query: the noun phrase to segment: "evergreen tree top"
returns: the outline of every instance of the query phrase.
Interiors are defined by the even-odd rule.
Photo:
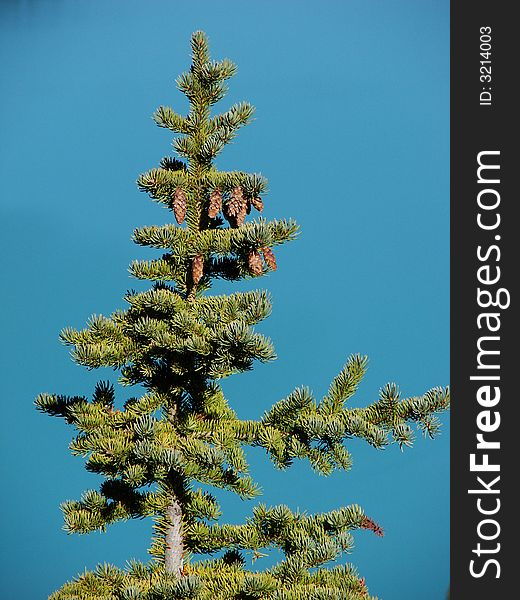
[[[155,123],[176,133],[173,144],[179,158],[167,157],[137,180],[140,189],[172,211],[172,223],[135,229],[134,242],[163,251],[159,259],[132,262],[130,272],[135,278],[153,281],[151,289],[126,294],[127,308],[108,316],[94,315],[83,330],[64,328],[60,337],[71,349],[73,361],[90,369],[110,366],[120,372],[120,385],[141,386],[145,392],[116,407],[114,385],[100,381],[91,397],[42,394],[35,400],[40,411],[63,418],[77,430],[70,447],[72,453],[86,458],[86,469],[105,478],[99,490],[87,490],[79,500],[62,504],[67,532],[87,533],[130,518],[153,517],[155,532],[150,551],[154,561],[149,565],[133,564],[125,572],[107,565],[79,577],[54,594],[53,600],[84,598],[153,599],[160,598],[312,600],[367,598],[367,588],[351,566],[324,567],[352,548],[352,531],[363,528],[382,536],[382,528],[355,505],[318,515],[295,514],[287,506],[257,507],[244,525],[220,525],[220,506],[206,486],[229,490],[244,498],[254,498],[260,491],[249,473],[244,446],[263,447],[277,468],[288,469],[296,459],[307,460],[315,470],[326,475],[352,465],[346,444],[351,437],[361,438],[378,449],[393,441],[402,447],[412,444],[412,424],[432,438],[440,426],[435,414],[449,407],[449,389],[435,388],[418,397],[402,399],[396,385],[383,386],[378,399],[364,408],[348,408],[348,400],[357,390],[368,365],[366,357],[352,355],[320,401],[306,388],[297,388],[256,420],[241,420],[226,399],[218,380],[251,369],[255,360],[270,361],[275,357],[271,341],[253,328],[271,313],[269,294],[259,290],[215,296],[207,293],[214,278],[232,280],[259,277],[277,268],[273,248],[295,238],[299,228],[293,220],[251,219],[250,212],[261,212],[268,182],[259,174],[217,171],[212,161],[251,118],[254,109],[245,101],[214,117],[210,108],[225,96],[226,81],[237,71],[231,60],[211,61],[205,35],[198,31],[192,35],[192,66],[176,82],[189,101],[189,113],[183,117],[168,107],[160,107],[154,114]],[[279,548],[284,558],[274,567],[261,569],[262,549]],[[245,567],[248,552],[256,559],[254,570]]]

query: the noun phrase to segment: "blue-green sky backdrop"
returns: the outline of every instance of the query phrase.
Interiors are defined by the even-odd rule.
[[[303,227],[300,240],[278,250],[278,272],[240,287],[269,287],[274,301],[273,315],[258,327],[274,340],[279,359],[224,383],[231,402],[242,418],[256,417],[298,385],[309,385],[319,397],[351,352],[368,353],[371,367],[353,406],[372,401],[385,382],[396,381],[407,396],[448,383],[449,45],[449,4],[447,0],[201,1],[145,0],[2,0],[0,7],[1,332],[2,596],[3,600],[39,600],[85,568],[106,561],[122,566],[129,558],[146,559],[150,522],[116,524],[105,534],[66,536],[58,504],[99,483],[66,448],[72,433],[63,422],[38,414],[31,403],[39,391],[89,395],[97,379],[117,379],[113,371],[88,372],[72,363],[56,335],[66,325],[81,327],[92,313],[108,313],[121,306],[125,290],[142,285],[128,278],[127,263],[153,254],[129,241],[134,226],[165,223],[172,216],[136,189],[135,178],[170,153],[170,133],[155,126],[149,116],[160,103],[184,111],[187,102],[174,85],[174,78],[189,65],[189,37],[196,28],[208,32],[214,58],[231,57],[240,67],[220,108],[245,98],[257,106],[256,119],[218,159],[221,168],[261,172],[270,179],[270,192],[265,198],[267,217],[295,217]],[[313,474],[307,464],[297,464],[287,472],[276,472],[260,450],[249,452],[253,472],[265,490],[263,501],[315,512],[357,502],[386,529],[383,540],[361,530],[351,560],[366,579],[371,593],[385,600],[439,600],[445,597],[449,577],[448,508],[448,416],[441,437],[433,442],[419,438],[413,450],[375,450],[357,441],[350,444],[354,455],[353,471],[324,478]],[[235,523],[249,513],[252,505],[221,493],[225,519]],[[239,289],[234,284],[218,284],[217,291]],[[119,388],[119,402],[133,392]]]

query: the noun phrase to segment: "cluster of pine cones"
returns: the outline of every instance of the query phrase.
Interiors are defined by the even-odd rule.
[[[249,214],[252,206],[260,212],[263,210],[263,202],[260,197],[256,197],[249,199],[245,198],[242,187],[237,185],[230,193],[229,201],[223,207],[222,195],[220,190],[213,191],[210,197],[210,201],[208,215],[211,218],[215,218],[220,211],[222,210],[224,216],[232,227],[237,227],[243,224],[247,214]]]
[[[277,269],[276,260],[274,254],[270,248],[266,247],[258,249],[260,251],[251,251],[248,256],[248,265],[250,270],[253,274],[257,276],[262,274],[263,270],[262,255],[265,262],[268,267],[273,271]]]
[[[271,249],[267,247],[263,247],[256,251],[250,251],[248,255],[248,265],[249,269],[253,275],[258,276],[263,275],[263,261],[273,272],[277,268],[275,256]],[[199,254],[192,261],[192,279],[195,285],[200,281],[203,275],[204,263],[204,259],[203,255]]]
[[[218,189],[213,191],[210,196],[210,200],[208,210],[208,216],[213,219],[222,211],[224,216],[232,227],[237,227],[243,224],[247,214],[249,214],[252,206],[261,213],[263,209],[263,202],[260,197],[256,197],[249,199],[245,198],[242,186],[237,186],[231,191],[229,201],[224,205],[223,202],[222,192]],[[182,224],[186,216],[187,210],[187,200],[185,192],[182,188],[178,187],[175,190],[172,205],[173,210],[177,223]]]
[[[238,227],[244,223],[246,215],[250,213],[252,206],[261,213],[263,209],[263,201],[259,196],[249,199],[245,197],[241,186],[237,186],[231,191],[229,201],[224,206],[221,190],[215,190],[211,193],[208,211],[208,216],[213,219],[222,211],[224,216],[232,227]],[[277,266],[274,254],[270,248],[264,247],[257,250],[250,251],[248,255],[248,267],[253,275],[258,276],[263,273],[263,262],[272,270],[276,270]],[[183,188],[177,187],[174,193],[172,207],[177,223],[182,224],[186,216],[187,210],[187,199]],[[203,275],[204,259],[202,255],[197,255],[192,262],[192,278],[195,285],[199,282]]]

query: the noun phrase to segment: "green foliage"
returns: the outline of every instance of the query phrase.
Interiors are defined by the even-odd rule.
[[[369,598],[366,586],[351,566],[325,566],[353,548],[352,531],[365,528],[381,536],[383,530],[356,505],[317,515],[294,513],[286,506],[257,506],[244,525],[219,524],[221,510],[215,497],[203,489],[208,486],[231,491],[248,500],[261,492],[249,474],[244,446],[262,447],[277,468],[287,468],[297,459],[306,460],[318,472],[326,475],[352,465],[346,442],[355,436],[380,449],[393,441],[401,447],[413,443],[412,424],[432,438],[440,427],[434,415],[449,406],[449,390],[436,388],[418,397],[402,399],[395,384],[384,386],[378,399],[364,408],[348,408],[348,400],[356,392],[366,370],[367,357],[352,355],[319,402],[307,388],[298,388],[272,406],[259,420],[241,420],[229,405],[218,380],[251,369],[255,361],[267,362],[275,358],[272,342],[253,328],[271,313],[270,297],[263,290],[212,296],[206,293],[215,277],[231,280],[260,276],[276,267],[268,253],[275,247],[298,236],[298,226],[291,220],[243,220],[252,207],[261,208],[259,194],[265,194],[268,182],[259,174],[217,171],[211,161],[252,117],[253,107],[242,102],[213,117],[209,108],[225,95],[225,82],[237,70],[229,60],[210,61],[205,35],[197,31],[192,38],[193,63],[190,71],[178,77],[177,85],[191,103],[187,117],[163,106],[154,113],[155,123],[176,133],[174,148],[183,161],[169,157],[137,180],[140,189],[175,213],[176,220],[187,223],[142,227],[133,232],[136,244],[166,251],[158,260],[132,262],[129,270],[134,277],[154,281],[150,290],[129,292],[125,297],[128,307],[107,317],[94,314],[84,330],[64,329],[60,337],[71,349],[73,361],[90,369],[111,367],[120,371],[119,383],[124,386],[141,385],[145,394],[129,398],[121,408],[116,407],[113,385],[98,382],[92,397],[40,394],[35,402],[40,411],[62,418],[76,430],[69,450],[86,460],[86,469],[104,477],[99,491],[85,491],[80,500],[62,503],[66,530],[72,534],[104,530],[113,522],[134,518],[153,517],[155,532],[150,550],[153,560],[149,565],[133,563],[124,571],[105,564],[69,583],[52,596],[52,600],[95,599],[145,600],[188,598],[200,599],[339,600]],[[255,560],[274,547],[284,556],[274,567],[258,571],[246,568],[247,556]],[[261,273],[250,261],[264,252]],[[210,204],[216,196],[221,205],[211,217]],[[170,567],[173,555],[179,567]],[[175,212],[183,201],[181,217]]]
[[[234,554],[221,559],[202,561],[188,567],[184,576],[180,579],[164,573],[157,564],[144,565],[132,562],[125,571],[109,565],[100,565],[95,572],[85,572],[51,596],[49,600],[72,600],[96,598],[96,600],[179,600],[184,599],[207,600],[260,600],[266,598],[272,600],[378,600],[368,594],[365,584],[351,565],[337,566],[331,569],[316,569],[311,573],[307,571],[298,579],[284,582],[276,571],[246,571]]]

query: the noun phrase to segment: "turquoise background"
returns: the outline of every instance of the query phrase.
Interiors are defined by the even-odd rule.
[[[385,382],[396,381],[406,396],[448,383],[449,347],[448,277],[449,153],[449,4],[447,0],[256,1],[247,2],[99,0],[7,1],[0,3],[1,256],[2,474],[2,599],[41,599],[79,572],[105,561],[122,566],[132,557],[145,560],[151,524],[145,521],[114,525],[107,533],[68,537],[63,531],[59,503],[99,484],[66,449],[72,433],[63,422],[40,415],[31,404],[39,391],[90,395],[96,380],[117,377],[111,370],[89,373],[72,363],[56,337],[63,326],[81,327],[92,313],[109,313],[123,304],[124,291],[141,286],[125,271],[131,259],[157,255],[129,241],[134,226],[165,223],[171,216],[135,188],[136,177],[170,153],[170,135],[153,124],[149,116],[160,103],[185,111],[185,98],[175,89],[174,78],[189,66],[189,37],[196,28],[208,32],[214,58],[230,57],[240,68],[220,109],[245,98],[257,107],[256,119],[219,158],[219,167],[261,172],[270,179],[270,193],[265,198],[267,217],[295,217],[303,227],[300,240],[278,250],[279,271],[241,288],[266,287],[273,293],[274,313],[259,329],[273,339],[280,359],[225,382],[227,397],[243,418],[256,417],[298,385],[309,385],[319,398],[351,352],[368,353],[371,369],[352,405],[371,403]],[[349,444],[355,460],[352,471],[322,478],[303,463],[277,473],[260,450],[249,452],[253,473],[264,488],[263,502],[316,512],[356,502],[386,529],[384,539],[359,531],[351,560],[366,579],[371,593],[386,600],[444,599],[449,577],[449,458],[448,417],[444,416],[443,434],[433,442],[419,438],[413,450],[375,450],[356,440]],[[235,523],[251,512],[251,505],[221,493],[225,519]],[[118,388],[120,402],[133,392]],[[215,289],[231,291],[241,286],[226,284]],[[255,563],[256,568],[270,563],[272,556]]]

